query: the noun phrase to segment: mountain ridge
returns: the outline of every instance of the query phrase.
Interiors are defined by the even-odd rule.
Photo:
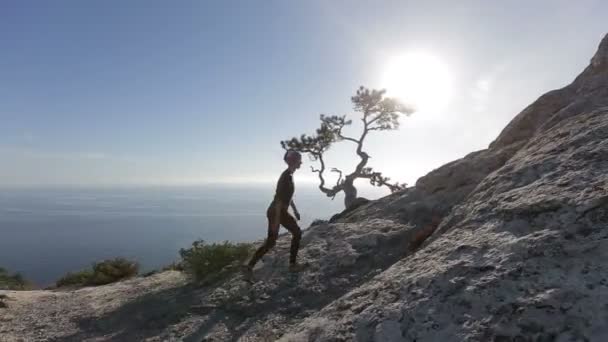
[[[8,308],[0,309],[0,337],[7,340],[74,341],[275,341],[599,341],[608,339],[608,216],[608,35],[604,37],[588,66],[571,84],[541,96],[514,117],[487,149],[472,152],[421,177],[413,187],[367,203],[307,229],[302,238],[300,259],[311,266],[296,275],[286,272],[290,235],[282,235],[254,273],[258,281],[250,285],[238,274],[215,286],[199,287],[187,282],[182,273],[168,272],[105,286],[65,292],[39,291],[0,291],[8,297]]]

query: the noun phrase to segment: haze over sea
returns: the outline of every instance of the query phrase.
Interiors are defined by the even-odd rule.
[[[178,251],[200,238],[208,242],[231,241],[253,241],[266,237],[266,224],[265,211],[274,194],[274,185],[254,186],[138,187],[88,188],[56,188],[6,189],[0,190],[0,265],[14,272],[19,272],[39,286],[47,286],[69,271],[76,271],[102,259],[120,256],[138,261],[143,272],[167,265],[179,258]],[[303,229],[315,219],[327,219],[344,208],[341,196],[332,201],[319,192],[313,183],[297,184],[295,200],[302,217],[300,224]],[[375,199],[383,194],[385,190],[367,188],[361,193]]]

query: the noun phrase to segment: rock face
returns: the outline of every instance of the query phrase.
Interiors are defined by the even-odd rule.
[[[605,37],[590,65],[571,85],[543,96],[519,114],[486,150],[474,153],[432,172],[418,182],[415,189],[383,199],[366,207],[372,215],[385,216],[389,210],[399,222],[415,220],[409,215],[410,208],[426,208],[420,212],[447,213],[429,241],[420,249],[304,321],[283,337],[283,341],[324,341],[347,340],[372,341],[529,341],[608,341],[608,200],[608,37]],[[356,220],[366,215],[355,211],[349,218]]]
[[[515,117],[488,149],[477,151],[428,173],[413,187],[337,215],[330,223],[316,224],[305,231],[299,260],[311,264],[299,273],[291,274],[286,270],[290,237],[284,234],[254,274],[258,281],[250,285],[238,274],[213,287],[196,287],[174,273],[72,292],[26,291],[0,291],[8,307],[0,309],[0,340],[135,341],[353,341],[608,341],[608,35],[589,65],[569,86],[545,94]]]
[[[608,107],[570,118],[553,129],[533,139],[501,168],[484,179],[464,203],[458,205],[440,225],[431,242],[411,256],[400,261],[370,281],[336,301],[308,319],[282,340],[289,341],[332,341],[336,339],[367,341],[405,340],[428,341],[468,340],[475,341],[603,341],[608,340],[608,127]],[[392,339],[385,339],[387,326],[394,332]]]

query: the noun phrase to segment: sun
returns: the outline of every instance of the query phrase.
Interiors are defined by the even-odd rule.
[[[413,107],[418,111],[439,111],[445,108],[449,103],[452,93],[451,77],[448,66],[442,61],[434,55],[424,52],[410,52],[394,58],[388,62],[381,81],[382,88],[387,89],[387,96],[394,97],[400,100],[404,103]]]

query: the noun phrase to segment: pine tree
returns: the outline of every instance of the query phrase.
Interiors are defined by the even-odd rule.
[[[356,138],[345,136],[342,132],[345,127],[352,124],[352,120],[347,120],[346,116],[330,116],[320,115],[321,126],[316,130],[316,134],[310,136],[303,134],[298,138],[294,137],[289,140],[281,141],[281,146],[287,150],[293,150],[303,153],[308,154],[311,160],[319,162],[319,168],[311,167],[312,172],[317,173],[320,181],[319,188],[322,192],[332,199],[343,190],[345,207],[350,207],[357,198],[357,190],[353,183],[358,178],[368,179],[373,186],[386,186],[393,192],[405,189],[406,183],[391,183],[389,178],[367,166],[370,156],[363,149],[366,137],[372,132],[399,129],[399,115],[411,115],[414,111],[393,98],[385,97],[386,90],[370,90],[361,86],[351,98],[354,110],[362,116],[363,130],[360,136]],[[334,143],[346,141],[356,144],[356,154],[360,159],[353,172],[345,176],[343,172],[336,168],[331,168],[331,172],[338,173],[338,180],[333,187],[327,186],[324,177],[326,166],[324,155]]]

